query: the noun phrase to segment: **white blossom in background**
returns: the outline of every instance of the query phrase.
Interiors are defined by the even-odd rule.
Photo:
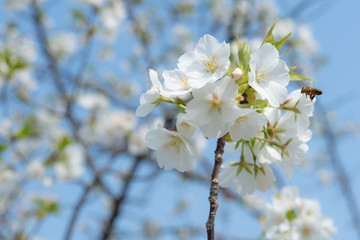
[[[164,126],[164,120],[161,118],[156,118],[149,122],[147,122],[135,127],[134,128],[129,138],[128,146],[128,150],[132,155],[137,156],[142,155],[148,152],[150,150],[149,149],[146,144],[145,138],[147,133],[153,129],[158,127],[159,126]]]
[[[31,161],[26,167],[26,170],[27,172],[31,179],[32,178],[38,180],[42,180],[43,176],[44,177],[46,169],[45,170],[44,164],[40,161],[36,159],[36,160]]]
[[[0,195],[3,196],[8,196],[13,190],[17,183],[19,179],[18,174],[14,172],[15,171],[9,168],[5,168],[1,167],[0,170],[0,183],[1,181],[0,188]],[[7,209],[9,202],[6,197],[2,197],[1,199],[0,197],[0,215],[2,215]]]
[[[230,8],[226,6],[226,0],[217,0],[219,1],[214,1],[211,7],[212,14],[217,22],[220,22],[227,25],[230,22],[232,13],[232,9],[228,9]]]
[[[242,198],[245,205],[246,205],[252,209],[253,209],[259,212],[262,212],[266,201],[265,197],[259,194],[253,193],[254,194],[249,194],[242,197],[244,198]]]
[[[224,42],[220,44],[213,36],[206,34],[199,40],[196,46],[194,51],[187,52],[179,58],[178,66],[180,70],[186,73],[189,78],[189,85],[193,88],[200,88],[208,83],[212,83],[224,76],[227,72],[229,68],[230,64],[229,55],[230,57],[230,45]]]
[[[105,111],[99,112],[96,117],[95,120],[91,118],[89,123],[80,130],[80,134],[83,140],[88,143],[93,144],[97,143],[101,146],[112,148],[116,147],[118,148],[123,146],[127,140],[136,125],[136,120],[133,111],[123,111],[108,109]]]
[[[29,36],[25,35],[26,36],[22,35],[21,34],[18,30],[14,29],[9,29],[3,34],[6,34],[6,44],[2,47],[8,48],[12,53],[28,62],[32,62],[36,60],[37,56],[36,43],[35,43],[33,38]],[[3,43],[0,43],[0,47],[1,45]]]
[[[32,0],[5,0],[5,1],[7,4],[7,8],[12,11],[20,11],[24,10],[31,1]],[[47,1],[48,0],[34,0],[39,4],[41,4]]]
[[[97,93],[85,93],[83,94],[79,94],[77,98],[77,102],[79,106],[83,107],[85,109],[89,110],[104,109],[108,107],[109,103],[109,101],[107,97],[101,94]]]
[[[297,46],[300,50],[305,56],[310,56],[316,53],[318,49],[318,45],[314,38],[313,34],[309,26],[305,25],[300,25],[300,26],[298,30],[298,39]]]
[[[113,41],[114,41],[118,32],[120,26],[126,16],[126,7],[123,1],[121,0],[108,0],[107,2],[107,6],[103,7],[101,10],[100,15],[106,36],[108,40]]]
[[[98,7],[102,6],[103,2],[104,4],[106,0],[76,0],[81,2],[83,3],[93,5]]]
[[[50,36],[49,43],[49,47],[52,54],[59,60],[65,60],[72,54],[77,50],[77,39],[75,35],[69,32],[58,32],[51,35]]]
[[[278,15],[278,10],[273,0],[265,0],[258,3],[256,11],[259,16],[260,20],[263,24],[263,26],[270,26],[275,20]]]
[[[14,11],[20,11],[24,9],[30,2],[30,0],[6,0],[7,6],[8,9]]]
[[[289,33],[294,32],[295,24],[294,20],[290,18],[286,18],[284,19],[279,19],[279,20],[276,25],[276,26],[273,31],[274,37],[277,37],[282,38],[289,34]]]
[[[191,171],[193,169],[194,163],[193,157],[194,153],[188,141],[182,136],[179,133],[162,128],[158,128],[149,132],[146,136],[146,143],[148,147],[156,151],[157,151],[157,161],[160,168],[164,168],[166,170],[170,170],[174,168],[181,172],[187,171]]]
[[[332,240],[336,232],[336,228],[334,227],[331,219],[322,215],[320,203],[315,200],[308,199],[299,197],[297,187],[284,187],[281,191],[281,193],[274,196],[272,200],[272,204],[266,204],[264,215],[261,219],[262,223],[261,226],[267,238],[271,240],[283,239],[310,240]]]
[[[288,85],[290,78],[289,74],[289,70],[285,62],[279,59],[279,54],[278,50],[274,46],[269,43],[265,43],[258,51],[251,55],[250,61],[249,63],[251,71],[249,74],[249,85],[255,89],[261,96],[267,99],[270,105],[277,107],[285,101],[287,96],[287,91],[286,86]]]
[[[41,133],[40,138],[42,144],[51,148],[54,148],[52,147],[58,144],[58,143],[67,133],[68,132],[65,127],[61,125],[61,122],[59,117],[53,112],[45,110],[38,110],[37,114],[35,116],[35,126],[34,126],[37,132]]]
[[[36,90],[37,86],[37,82],[33,77],[31,71],[33,70],[31,66],[36,59],[37,55],[36,46],[33,40],[29,36],[21,35],[19,31],[15,29],[9,29],[4,30],[0,30],[5,36],[4,42],[0,42],[0,54],[8,53],[6,62],[4,57],[1,57],[0,62],[0,87],[1,87],[8,83],[11,87],[17,91],[19,95],[26,99],[29,97],[29,92]],[[23,66],[15,71],[12,70],[10,66],[18,65]],[[11,73],[11,78],[4,77]]]
[[[10,119],[6,118],[0,121],[0,137],[4,137],[9,136],[9,135],[11,131],[12,121]]]
[[[171,41],[177,43],[176,46],[180,48],[181,52],[187,52],[194,48],[194,45],[192,41],[192,34],[190,30],[186,25],[179,23],[178,23],[173,26],[171,30],[173,32],[169,35],[171,36]]]
[[[85,159],[84,150],[81,145],[73,144],[68,146],[67,146],[64,151],[62,158],[57,161],[54,165],[54,170],[58,179],[61,181],[73,180],[79,177],[83,173],[85,169],[84,164]]]
[[[334,175],[332,171],[328,169],[322,168],[324,169],[319,169],[317,172],[317,177],[322,184],[328,184],[332,183],[334,179]]]
[[[36,81],[32,76],[30,71],[26,70],[22,70],[20,71],[16,71],[13,76],[12,80],[10,83],[10,84],[13,88],[17,88],[19,92],[23,93],[24,95],[22,96],[27,96],[28,94],[28,92],[35,91],[38,87],[38,85]]]

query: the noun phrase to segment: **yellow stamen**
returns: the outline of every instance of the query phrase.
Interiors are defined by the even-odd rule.
[[[184,127],[189,127],[190,125],[189,124],[185,122],[181,122],[181,124],[180,125]]]
[[[218,66],[216,64],[216,58],[215,56],[211,59],[210,59],[207,61],[204,60],[203,63],[208,72],[214,73],[217,70]]]
[[[236,121],[237,123],[241,123],[245,122],[248,118],[247,116],[242,116],[236,119]]]
[[[220,112],[221,108],[221,103],[222,105],[221,101],[215,93],[213,93],[213,97],[212,100],[209,100],[209,108],[210,112],[212,112],[216,111]]]
[[[301,231],[303,236],[309,236],[311,232],[311,229],[307,228],[309,227],[304,227]]]
[[[262,80],[267,80],[272,77],[271,76],[269,73],[268,74],[265,68],[264,68],[258,71],[256,71],[256,78],[257,82],[264,81]]]
[[[179,137],[173,136],[171,136],[171,140],[166,144],[166,147],[170,150],[174,151],[175,152],[179,152],[180,150],[180,145],[182,141]]]
[[[176,81],[184,85],[185,86],[189,86],[188,83],[188,78],[184,75],[182,75],[179,80]]]

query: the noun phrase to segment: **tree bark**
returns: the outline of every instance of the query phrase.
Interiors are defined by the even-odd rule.
[[[209,196],[210,210],[208,219],[206,223],[207,235],[207,239],[210,240],[214,240],[214,230],[216,213],[218,206],[218,202],[217,202],[219,191],[219,182],[218,178],[221,165],[223,160],[223,156],[225,143],[225,136],[227,135],[222,136],[224,137],[219,138],[217,142],[217,146],[215,152],[215,158],[213,170],[211,177],[211,186]]]

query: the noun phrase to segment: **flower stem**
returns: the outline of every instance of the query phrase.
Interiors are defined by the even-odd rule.
[[[218,202],[217,202],[219,190],[219,182],[218,178],[221,165],[223,160],[222,156],[224,152],[225,141],[225,137],[226,135],[222,136],[224,137],[219,138],[217,142],[217,146],[215,152],[215,158],[213,171],[211,177],[212,181],[211,182],[211,186],[209,196],[210,208],[209,215],[208,219],[206,223],[207,234],[208,240],[214,240],[214,229],[216,213],[218,206]]]

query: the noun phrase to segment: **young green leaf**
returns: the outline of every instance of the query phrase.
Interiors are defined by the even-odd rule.
[[[276,20],[270,29],[267,33],[265,38],[262,44],[261,43],[261,47],[264,43],[270,42],[273,42],[274,40],[274,38],[273,33],[272,33],[275,26],[279,19],[276,19]]]
[[[290,79],[290,80],[295,81],[306,81],[308,80],[318,82],[315,79],[309,78],[304,77],[298,74],[291,71],[289,71]]]
[[[276,48],[279,52],[281,48],[288,38],[290,37],[292,33],[289,33],[289,34],[285,36],[285,37],[280,40],[271,42]]]

